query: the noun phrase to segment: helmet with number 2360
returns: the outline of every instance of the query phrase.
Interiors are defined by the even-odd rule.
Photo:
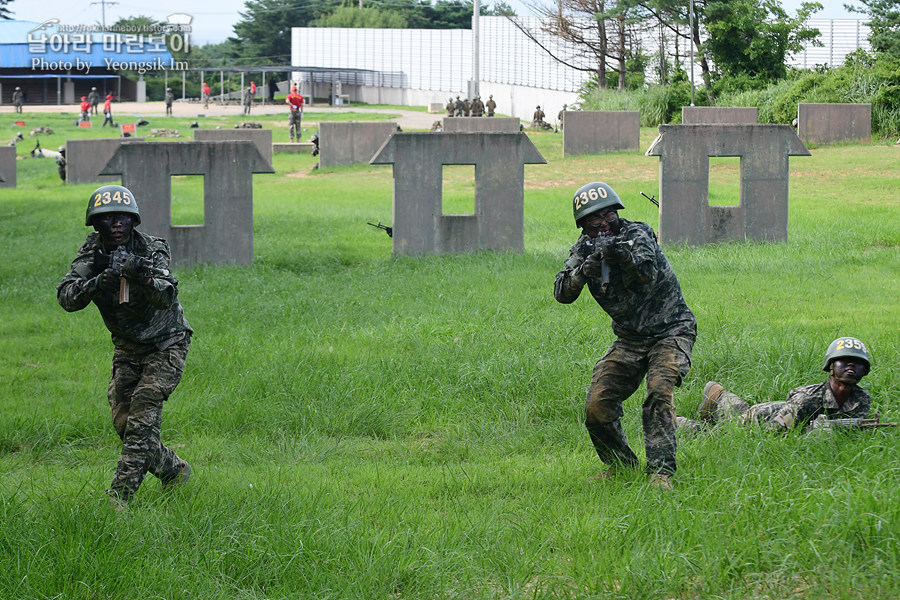
[[[602,182],[592,182],[583,186],[576,191],[573,200],[573,210],[576,226],[578,226],[579,221],[588,215],[598,211],[611,209],[616,210],[625,208],[616,192],[607,184]]]

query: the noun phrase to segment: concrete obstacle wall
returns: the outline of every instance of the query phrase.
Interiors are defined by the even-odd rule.
[[[445,117],[443,120],[443,132],[448,133],[490,132],[509,133],[516,133],[520,131],[521,121],[515,117]]]
[[[358,122],[330,123],[324,122],[319,124],[319,167],[347,166],[357,164],[368,164],[375,154],[381,147],[399,128],[396,123],[386,122],[376,122],[368,123]]]
[[[0,146],[0,188],[15,188],[17,185],[17,154],[15,146]]]
[[[754,107],[719,107],[697,106],[682,106],[682,124],[754,124],[758,122],[758,108]]]
[[[254,143],[262,156],[271,166],[273,154],[272,129],[194,129],[194,140],[199,141],[217,141],[248,140]]]
[[[799,103],[798,108],[798,134],[803,143],[820,144],[827,144],[839,142],[871,143],[871,123],[872,117],[871,104],[815,103]]]
[[[102,138],[98,139],[75,139],[66,141],[66,184],[97,183],[118,183],[119,178],[114,176],[101,176],[101,171],[123,142],[143,141],[143,138]]]
[[[253,228],[252,173],[274,173],[269,161],[262,156],[254,142],[243,141],[185,142],[125,142],[116,150],[101,174],[121,176],[122,184],[134,193],[141,213],[141,231],[166,238],[170,244],[172,263],[179,265],[201,263],[224,264],[231,263],[248,264],[253,262]],[[173,226],[171,220],[171,175],[204,175],[204,225]]]
[[[564,127],[563,132],[563,156],[568,156],[616,152],[635,152],[639,150],[640,139],[640,111],[564,111],[563,116]]]
[[[788,233],[788,202],[789,156],[811,156],[790,125],[745,124],[741,125],[659,125],[659,135],[648,150],[647,156],[660,156],[660,205],[659,238],[662,243],[682,242],[700,244],[729,240],[753,240],[786,241]],[[709,159],[715,157],[740,156],[740,200],[738,206],[709,206]]]
[[[272,143],[272,149],[274,153],[287,153],[291,154],[306,153],[312,152],[314,145],[312,142],[298,142],[294,143]]]
[[[464,252],[481,249],[524,251],[524,164],[546,164],[545,160],[524,133],[416,133],[396,133],[385,143],[372,160],[370,164],[392,164],[394,184],[393,199],[393,255]],[[475,164],[474,207],[475,213],[470,215],[447,215],[442,213],[442,189],[443,165]]]

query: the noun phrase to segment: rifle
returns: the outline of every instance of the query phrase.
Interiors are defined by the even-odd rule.
[[[119,304],[130,302],[130,289],[127,277],[130,276],[149,278],[160,270],[154,268],[151,259],[134,255],[127,251],[124,246],[120,246],[111,254],[109,262],[109,267],[114,273],[120,277]]]
[[[119,246],[112,254],[110,258],[110,267],[116,275],[120,276],[119,303],[120,304],[129,302],[130,296],[129,284],[126,278],[122,276],[122,271],[129,254],[123,246]]]
[[[384,230],[388,236],[392,238],[393,228],[389,226],[385,226],[381,224],[379,219],[378,224],[372,224],[371,222],[367,222],[368,225]]]
[[[656,206],[659,207],[659,203],[655,198],[654,196],[649,196],[645,193],[641,191],[641,195],[648,199],[651,202]]]
[[[873,418],[848,418],[828,419],[823,422],[822,428],[832,430],[850,430],[873,429],[884,427],[900,427],[900,423],[894,422],[880,422],[880,414]]]

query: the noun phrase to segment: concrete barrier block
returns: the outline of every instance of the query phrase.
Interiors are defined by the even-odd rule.
[[[399,128],[396,123],[386,122],[340,122],[332,123],[324,122],[319,124],[319,164],[321,168],[359,164],[368,164],[378,150]]]
[[[635,152],[639,150],[640,124],[640,111],[565,111],[563,117],[564,126],[563,133],[563,155],[568,156],[616,152]]]
[[[682,124],[753,124],[758,122],[758,108],[754,107],[682,106]]]
[[[248,140],[254,143],[262,156],[271,166],[273,152],[272,133],[272,129],[194,129],[194,140],[199,141],[218,141],[241,140]]]
[[[2,146],[0,149],[0,188],[15,188],[17,185],[17,154],[15,146]]]
[[[520,119],[513,117],[445,117],[443,120],[443,132],[450,133],[488,132],[507,133],[516,133],[520,131],[521,125]]]
[[[119,183],[119,177],[99,175],[101,171],[123,142],[142,141],[144,138],[102,138],[98,139],[78,139],[66,141],[66,184],[97,183]]]
[[[274,153],[288,153],[292,154],[313,152],[314,146],[313,142],[299,142],[297,143],[273,143],[272,147]]]
[[[871,143],[871,125],[872,115],[871,104],[817,103],[798,103],[798,135],[803,142],[813,144],[828,144],[842,142]]]

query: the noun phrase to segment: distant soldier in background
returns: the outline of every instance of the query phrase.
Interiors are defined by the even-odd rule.
[[[559,111],[558,116],[558,123],[559,129],[563,129],[564,116],[564,112],[565,112],[567,108],[567,104],[564,104],[561,110]]]
[[[455,117],[459,117],[463,116],[464,108],[464,104],[459,95],[458,97],[457,95],[455,103]]]
[[[166,116],[173,116],[173,108],[172,108],[175,97],[173,92],[171,88],[167,86],[165,96]]]
[[[302,134],[302,121],[304,101],[303,95],[299,95],[297,85],[292,87],[291,93],[286,97],[286,102],[289,106],[289,133],[290,141],[294,143],[296,135],[296,141],[299,142]]]
[[[495,114],[496,104],[494,100],[492,95],[489,95],[489,99],[486,104],[487,112],[487,117],[493,117]]]
[[[108,94],[105,101],[103,110],[105,119],[102,126],[106,126],[107,122],[112,128],[117,126],[113,119],[111,111],[111,105],[113,97],[111,94]]]
[[[448,100],[448,102],[445,108],[446,108],[447,114],[448,117],[452,117],[454,116],[455,108],[455,104],[452,97]]]
[[[210,88],[206,82],[202,82],[202,94],[203,108],[208,109],[209,100],[211,93]]]
[[[23,113],[24,94],[20,87],[16,87],[13,93],[12,98],[16,113]]]
[[[90,108],[91,110],[90,102],[88,101],[86,96],[82,96],[80,104],[80,115],[81,113],[80,121],[85,122],[90,122]]]
[[[538,105],[533,115],[533,118],[531,126],[538,129],[543,129],[546,125],[544,121],[545,113],[542,111],[540,106]]]
[[[97,107],[100,101],[100,96],[98,91],[96,87],[92,87],[90,92],[88,96],[88,100],[90,104],[91,110],[91,115],[95,115],[99,113]]]
[[[809,430],[829,428],[829,421],[852,418],[860,419],[868,417],[871,401],[869,393],[858,385],[859,381],[869,373],[871,365],[870,355],[864,343],[854,337],[842,337],[832,341],[825,353],[822,370],[828,373],[828,379],[823,383],[803,386],[792,389],[784,402],[768,402],[751,405],[716,382],[708,381],[703,392],[703,401],[699,409],[700,419],[708,423],[730,421],[745,425],[756,425],[773,432],[785,432],[797,427]],[[677,420],[679,429],[695,431],[703,428],[701,423],[679,416]]]
[[[169,270],[170,252],[166,240],[144,234],[134,229],[141,221],[137,203],[131,191],[120,185],[106,185],[95,190],[89,198],[85,223],[95,229],[80,248],[68,273],[57,286],[58,303],[68,312],[82,310],[92,302],[97,306],[114,344],[112,376],[107,390],[114,428],[123,442],[116,471],[108,492],[113,507],[120,510],[132,499],[148,472],[160,479],[165,489],[184,483],[191,476],[191,467],[173,451],[160,443],[162,407],[180,382],[193,331],[186,320],[178,297],[177,280]]]
[[[470,99],[466,98],[463,103],[463,108],[464,116],[468,117],[470,114],[471,108],[471,104]]]
[[[472,103],[471,113],[473,117],[482,117],[484,112],[484,103],[481,101],[480,96],[476,96]]]
[[[244,91],[243,96],[244,114],[249,115],[251,111],[252,102],[253,98],[253,94],[249,85]]]

